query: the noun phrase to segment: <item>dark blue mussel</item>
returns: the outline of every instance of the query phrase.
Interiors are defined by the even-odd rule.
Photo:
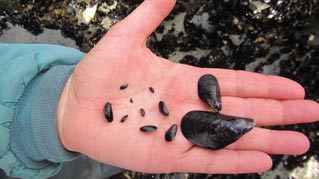
[[[165,133],[165,139],[168,143],[169,142],[173,141],[176,135],[178,127],[177,124],[173,124]]]
[[[220,88],[217,79],[213,75],[209,74],[204,74],[206,75],[201,76],[198,81],[198,95],[200,98],[202,100],[208,104],[209,105],[213,112],[217,112],[221,110],[222,108],[221,97],[220,92]]]
[[[108,122],[112,122],[113,120],[113,115],[112,104],[108,102],[107,102],[104,107],[103,109],[103,113],[105,117]]]
[[[184,136],[191,142],[196,145],[212,149],[219,149],[223,148],[237,140],[246,133],[253,129],[255,122],[251,119],[239,117],[230,116],[221,114],[204,111],[189,111],[183,118],[181,124],[181,129]]]

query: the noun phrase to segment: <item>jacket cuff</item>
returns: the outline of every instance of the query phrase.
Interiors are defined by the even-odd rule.
[[[16,106],[12,123],[10,139],[11,150],[21,162],[29,168],[38,169],[45,167],[53,163],[58,163],[75,159],[80,154],[67,151],[62,145],[59,140],[57,130],[56,115],[57,105],[64,86],[71,73],[73,72],[74,66],[61,66],[56,66],[34,78],[26,87]]]

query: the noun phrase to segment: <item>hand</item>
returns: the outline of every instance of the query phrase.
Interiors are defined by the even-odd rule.
[[[198,68],[170,62],[153,54],[145,45],[147,38],[170,11],[175,4],[175,0],[146,0],[133,12],[126,18],[114,26],[84,58],[77,66],[66,84],[58,106],[58,129],[60,140],[66,149],[83,153],[98,161],[132,170],[152,173],[185,172],[210,173],[238,173],[261,172],[270,168],[272,164],[271,158],[267,154],[289,154],[294,155],[306,152],[309,147],[309,142],[306,136],[300,133],[291,131],[278,131],[259,128],[263,126],[294,124],[312,122],[319,118],[319,105],[312,101],[304,100],[304,90],[300,85],[288,79],[241,71]],[[208,73],[213,74],[218,78],[221,88],[223,107],[221,113],[255,119],[258,126],[235,143],[228,146],[224,149],[215,151],[195,146],[185,139],[180,130],[180,122],[184,114],[192,110],[207,110],[207,106],[197,97],[197,81],[201,75]],[[178,124],[179,128],[176,138],[170,143],[165,141],[164,137],[165,131],[173,124]],[[102,110],[106,102],[111,102],[113,107],[114,120],[111,124],[105,120]],[[170,116],[166,117],[159,113],[158,104],[161,100],[165,101],[170,111]],[[152,133],[142,133],[138,128],[148,124],[156,125],[158,129]],[[145,118],[140,116],[139,108],[144,108],[146,112]],[[120,123],[121,117],[127,114],[129,116],[126,122]],[[126,83],[130,85],[125,91],[118,88]],[[152,86],[155,90],[154,94],[148,90]],[[130,98],[134,100],[133,104],[129,102]]]

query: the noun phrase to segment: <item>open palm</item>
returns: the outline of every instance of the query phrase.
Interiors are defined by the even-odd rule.
[[[184,171],[191,172],[216,173],[239,173],[264,171],[270,168],[271,160],[267,154],[299,154],[305,152],[309,146],[308,139],[300,133],[289,131],[275,131],[259,128],[260,126],[281,125],[297,123],[313,122],[318,119],[319,113],[317,102],[303,100],[304,92],[300,85],[288,79],[240,71],[198,68],[174,63],[156,56],[145,45],[148,36],[170,11],[175,2],[171,0],[146,0],[132,14],[112,28],[105,36],[85,57],[78,65],[68,81],[61,98],[58,110],[58,118],[59,136],[63,144],[67,149],[83,153],[98,161],[133,170],[156,173]],[[223,107],[221,113],[251,118],[255,119],[258,127],[233,144],[221,150],[214,151],[194,146],[184,138],[180,130],[180,122],[184,114],[192,110],[207,110],[207,106],[197,97],[197,81],[201,75],[208,73],[213,74],[218,78],[221,88]],[[106,121],[103,115],[103,107],[106,102],[112,102],[114,121],[110,123]],[[166,142],[164,138],[165,132],[173,124],[177,124],[179,128],[175,139],[171,142]],[[165,101],[171,115],[165,116],[160,113],[158,107],[158,101]],[[143,133],[138,129],[144,125],[154,125],[159,128],[153,133]],[[128,115],[128,119],[123,123],[119,121],[124,115]],[[120,90],[120,86],[126,83],[130,85],[124,90]],[[140,108],[144,108],[146,113],[143,118],[140,114]],[[156,91],[152,94],[148,87],[153,87]]]

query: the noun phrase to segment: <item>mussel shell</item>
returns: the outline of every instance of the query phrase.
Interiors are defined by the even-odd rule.
[[[140,113],[143,118],[145,115],[145,110],[142,108],[140,108]]]
[[[173,124],[165,133],[165,139],[168,143],[169,142],[173,141],[176,135],[178,127],[177,124]]]
[[[148,125],[140,127],[140,131],[148,133],[153,132],[158,129],[156,128],[158,127],[151,125]]]
[[[155,93],[155,91],[153,87],[149,87],[149,89],[151,93]]]
[[[253,129],[255,122],[251,119],[231,116],[215,113],[204,111],[189,111],[183,118],[181,124],[181,129],[184,136],[191,142],[196,145],[207,148],[214,149],[219,149],[223,148],[237,140],[246,133]]]
[[[112,122],[113,120],[113,115],[112,104],[108,102],[107,102],[104,107],[103,110],[103,111],[104,116],[108,122]]]
[[[127,88],[128,86],[128,84],[124,84],[120,86],[120,90],[123,90]]]
[[[124,115],[121,119],[120,121],[121,123],[125,122],[128,118],[128,115]]]
[[[162,114],[166,116],[169,116],[169,111],[166,105],[163,101],[160,101],[158,107],[159,105],[159,109]]]
[[[213,111],[217,112],[221,110],[222,108],[221,97],[219,84],[217,80],[213,75],[209,74],[204,74],[206,75],[201,76],[198,81],[198,95],[200,98],[202,100],[208,104]]]

